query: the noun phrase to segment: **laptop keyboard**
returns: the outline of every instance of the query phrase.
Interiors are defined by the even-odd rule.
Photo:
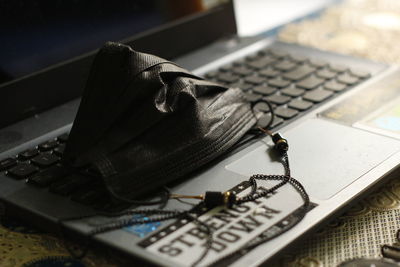
[[[254,103],[264,99],[269,101],[273,106],[276,117],[271,128],[277,127],[290,120],[296,117],[315,106],[324,102],[334,96],[356,85],[369,77],[370,73],[360,70],[353,69],[343,65],[339,65],[321,60],[309,58],[302,55],[294,54],[281,50],[267,48],[221,67],[217,70],[211,71],[205,74],[205,78],[227,86],[240,88],[244,92],[246,97],[249,101]],[[258,119],[258,125],[264,127],[270,122],[270,116],[268,107],[265,103],[259,102],[253,107],[264,114]]]
[[[10,158],[0,161],[0,171],[6,171],[7,176],[17,179],[23,179],[30,178],[30,182],[35,183],[36,179],[35,178],[37,173],[41,173],[38,177],[42,175],[42,173],[49,173],[53,172],[59,175],[58,169],[64,169],[58,164],[63,153],[68,136],[67,134],[64,134],[55,139],[44,142],[33,148],[24,151],[18,154],[16,157]],[[37,179],[38,185],[41,186],[46,186],[50,183]]]
[[[253,107],[263,114],[258,118],[258,125],[264,127],[270,122],[270,115],[268,105],[260,100],[268,100],[272,105],[276,116],[270,128],[275,128],[295,118],[319,104],[370,77],[369,73],[344,66],[289,53],[284,51],[271,49],[265,49],[237,61],[223,66],[217,70],[206,73],[205,78],[232,87],[241,88],[249,102],[259,102]],[[90,205],[103,210],[112,210],[125,209],[126,205],[119,203],[112,203],[105,190],[98,180],[84,175],[67,173],[66,169],[59,163],[65,148],[65,144],[68,139],[68,134],[64,134],[54,139],[42,143],[13,157],[0,160],[0,172],[5,172],[6,176],[19,180],[24,180],[29,184],[41,188],[47,188],[52,193],[68,197],[75,201],[85,205]]]
[[[113,201],[110,198],[100,180],[86,175],[78,174],[70,174],[60,163],[61,158],[65,148],[65,145],[68,139],[68,134],[63,134],[54,139],[42,143],[33,148],[24,151],[13,157],[7,158],[0,161],[0,172],[4,172],[10,178],[18,180],[24,180],[27,184],[50,191],[52,193],[62,196],[67,197],[76,202],[109,212],[122,210],[130,206],[124,203]]]

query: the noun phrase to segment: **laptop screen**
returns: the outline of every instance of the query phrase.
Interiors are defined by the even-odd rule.
[[[62,0],[53,1],[43,0],[2,0],[0,4],[1,41],[0,46],[0,92],[5,100],[0,107],[0,127],[5,126],[76,98],[82,93],[95,52],[107,41],[119,41],[130,45],[138,51],[150,53],[169,59],[173,59],[222,38],[237,33],[232,0]]]
[[[229,1],[213,0],[124,0],[102,1],[94,0],[54,1],[38,0],[34,1],[13,0],[0,2],[0,19],[2,27],[2,39],[0,53],[0,83],[12,80],[91,51],[98,48],[107,41],[120,41],[133,36],[137,36],[175,21],[184,19],[220,6]]]

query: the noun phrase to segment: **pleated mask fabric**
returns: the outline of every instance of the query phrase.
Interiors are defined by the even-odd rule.
[[[106,185],[118,195],[132,199],[144,196],[170,182],[185,176],[224,153],[255,125],[256,119],[242,92],[236,88],[228,88],[201,78],[167,60],[148,54],[137,52],[125,45],[109,42],[104,45],[95,56],[77,115],[73,124],[63,157],[64,164],[77,168],[90,167],[97,170]]]

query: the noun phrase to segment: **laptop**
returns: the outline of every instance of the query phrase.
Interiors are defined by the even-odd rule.
[[[3,18],[7,23],[0,60],[2,102],[0,116],[0,200],[5,214],[18,217],[42,229],[82,239],[91,230],[114,222],[116,218],[97,215],[99,201],[88,196],[77,195],[78,190],[68,184],[62,189],[53,186],[56,175],[50,176],[42,175],[58,164],[79,104],[79,100],[96,50],[105,42],[111,40],[131,45],[134,49],[170,59],[198,75],[217,82],[242,89],[250,102],[267,98],[274,106],[276,117],[270,131],[281,133],[289,142],[289,155],[292,174],[305,188],[312,204],[304,218],[289,229],[284,227],[292,224],[303,201],[297,190],[288,184],[262,199],[233,208],[219,207],[203,211],[198,218],[213,227],[213,241],[206,256],[200,262],[196,262],[203,252],[207,242],[195,222],[187,219],[171,220],[128,226],[94,235],[90,243],[130,257],[133,263],[166,266],[212,265],[224,258],[220,265],[253,266],[269,263],[283,251],[342,211],[376,185],[393,177],[398,171],[400,160],[400,96],[398,88],[400,73],[397,67],[281,42],[272,37],[241,38],[237,36],[233,3],[229,1],[114,1],[103,6],[80,2],[46,4],[39,2],[26,3],[22,10],[17,1],[9,1]],[[237,194],[246,194],[250,189],[248,178],[254,174],[284,174],[284,169],[269,152],[272,143],[267,136],[246,145],[228,156],[220,158],[181,181],[168,185],[173,194],[198,195],[208,191],[235,190]],[[247,244],[262,236],[278,232],[282,234],[250,249],[245,249]],[[196,201],[187,202],[170,200],[165,209],[189,209]],[[257,122],[261,126],[267,122],[270,114],[261,112]],[[274,181],[258,182],[264,189],[274,185]],[[103,203],[104,207],[116,211],[117,207]],[[136,215],[122,215],[127,219],[142,215]]]

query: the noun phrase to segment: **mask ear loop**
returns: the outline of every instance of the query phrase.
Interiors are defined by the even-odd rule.
[[[266,134],[266,133],[272,137],[272,133],[267,129],[270,129],[273,124],[275,116],[275,113],[274,113],[272,104],[267,100],[263,99],[256,101],[253,103],[251,103],[251,108],[253,112],[255,118],[257,118],[257,114],[254,107],[259,103],[264,103],[268,106],[270,115],[270,120],[267,125],[263,127],[264,128],[258,126],[248,131],[248,136],[244,136],[241,140],[231,147],[227,152],[227,154],[228,154],[245,145],[252,142],[253,141],[259,139],[262,135]]]
[[[266,129],[270,129],[273,124],[275,117],[275,115],[272,104],[267,100],[265,99],[260,99],[262,100],[258,100],[252,103],[251,102],[251,107],[254,115],[257,117],[256,115],[257,115],[255,111],[255,106],[260,103],[264,103],[268,106],[269,112],[270,114],[271,112],[270,118],[271,116],[270,120],[266,126],[260,128]]]
[[[283,136],[279,133],[274,133],[269,130],[273,124],[275,116],[275,114],[272,105],[268,100],[263,99],[261,100],[255,101],[252,105],[252,109],[254,114],[254,107],[259,103],[265,103],[268,107],[271,114],[270,116],[270,120],[267,125],[263,127],[259,126],[256,128],[260,131],[257,133],[257,137],[261,134],[263,133],[270,136],[271,137],[273,142],[274,142],[274,147],[278,153],[282,156],[284,156],[288,150],[289,147],[286,139],[282,137]]]

